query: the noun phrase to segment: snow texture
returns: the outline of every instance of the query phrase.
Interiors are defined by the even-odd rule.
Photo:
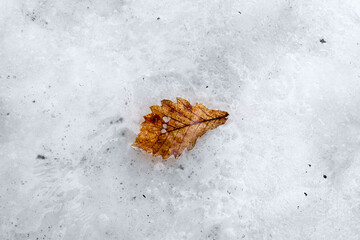
[[[356,0],[298,0],[213,1],[195,0],[150,1],[102,0],[0,0],[0,239],[8,240],[41,239],[85,240],[194,239],[360,239],[360,2]],[[172,158],[165,162],[130,146],[134,142],[144,116],[150,112],[149,106],[160,104],[161,99],[175,100],[178,95],[193,103],[200,102],[209,108],[228,111],[230,115],[226,124],[205,134],[192,151],[184,153],[178,160]]]

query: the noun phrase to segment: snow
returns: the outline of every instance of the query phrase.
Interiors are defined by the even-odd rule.
[[[360,239],[360,205],[360,44],[360,3],[356,1],[292,1],[286,0],[224,1],[182,0],[164,1],[86,0],[44,1],[2,0],[0,7],[0,239],[128,239]],[[134,142],[144,115],[150,113],[150,106],[160,104],[161,99],[176,100],[177,95],[194,103],[199,102],[211,109],[226,110],[230,115],[226,124],[210,131],[197,141],[195,148],[176,159],[172,158],[165,162],[130,146]]]

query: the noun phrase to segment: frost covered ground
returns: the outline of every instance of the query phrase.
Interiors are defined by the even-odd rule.
[[[360,239],[360,1],[310,0],[201,1],[188,0],[168,1],[74,0],[51,1],[43,0],[0,0],[0,239],[67,239],[126,239]],[[188,99],[193,104],[200,102],[209,108],[225,110],[231,114],[227,123],[203,136],[191,152],[186,152],[177,160],[171,159],[165,162],[130,147],[139,131],[142,116],[150,112],[149,106],[159,104],[162,98],[173,100],[178,96]]]

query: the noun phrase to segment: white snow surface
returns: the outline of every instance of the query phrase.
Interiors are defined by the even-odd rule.
[[[0,240],[42,239],[77,240],[117,239],[122,240],[159,239],[360,239],[360,2],[356,0],[298,0],[211,1],[197,0],[148,1],[102,0],[0,0]],[[140,124],[152,105],[159,105],[162,99],[176,100],[179,95],[194,104],[198,101],[211,109],[226,110],[230,115],[226,124],[208,132],[199,139],[194,149],[177,159],[171,158],[165,162],[131,146],[140,130]]]

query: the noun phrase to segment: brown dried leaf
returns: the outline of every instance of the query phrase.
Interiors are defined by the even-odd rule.
[[[191,150],[194,146],[198,137],[200,137],[210,129],[213,129],[225,123],[227,120],[228,113],[224,111],[207,109],[204,105],[197,103],[194,107],[185,99],[178,97],[176,103],[169,100],[161,100],[162,105],[149,107],[153,112],[143,117],[146,119],[141,125],[142,127],[135,141],[132,146],[138,147],[155,156],[161,155],[163,159],[166,159],[173,155],[177,158],[181,155],[184,149]]]

